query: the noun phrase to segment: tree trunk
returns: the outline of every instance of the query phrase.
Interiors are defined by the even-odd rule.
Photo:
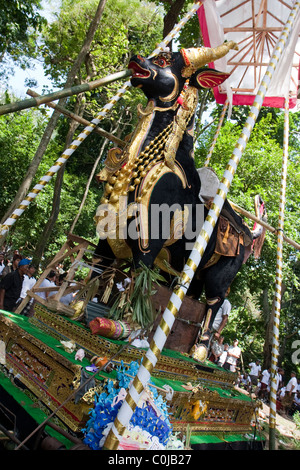
[[[178,17],[184,5],[185,1],[186,0],[175,0],[171,3],[171,7],[167,14],[166,14],[164,18],[164,22],[163,37],[165,38],[170,32],[178,21]],[[166,1],[164,2],[169,4],[171,2],[167,0],[167,3]]]
[[[44,154],[46,150],[54,130],[57,124],[60,113],[56,111],[54,111],[47,125],[40,143],[35,155],[29,167],[26,175],[14,199],[1,222],[3,224],[6,220],[20,204],[28,192],[33,179]],[[107,0],[100,0],[97,10],[87,32],[86,38],[78,55],[68,75],[64,88],[68,88],[72,86],[81,66],[84,61],[86,56],[89,51],[90,47],[101,18]],[[67,99],[68,98],[63,98],[57,103],[63,107]],[[0,240],[1,246],[8,234],[8,231]]]

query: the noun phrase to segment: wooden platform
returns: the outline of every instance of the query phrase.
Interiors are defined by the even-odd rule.
[[[0,340],[4,341],[6,349],[6,363],[3,367],[7,374],[16,377],[36,398],[37,402],[41,402],[51,411],[58,409],[57,415],[64,425],[73,431],[80,432],[88,412],[93,405],[93,400],[80,399],[77,403],[73,395],[80,380],[80,374],[86,366],[90,364],[89,359],[94,355],[111,357],[115,366],[141,360],[146,352],[123,341],[117,341],[91,334],[89,330],[81,324],[47,310],[41,304],[36,306],[36,315],[31,318],[5,312],[0,313]],[[185,432],[188,424],[193,434],[204,432],[233,432],[246,433],[251,431],[251,422],[255,412],[255,405],[248,396],[237,391],[233,386],[236,375],[219,368],[208,361],[201,363],[184,354],[166,348],[162,353],[153,372],[152,381],[160,390],[166,383],[173,389],[173,397],[168,406],[174,431]],[[75,352],[66,352],[62,346],[61,341],[74,341],[76,349],[83,348],[86,355],[83,362],[75,359]],[[95,384],[100,387],[106,379],[115,380],[115,371],[103,372],[95,376]]]
[[[16,313],[0,311],[0,344],[5,352],[5,360],[0,362],[0,373],[13,384],[17,381],[37,406],[42,405],[44,411],[55,414],[62,426],[73,433],[80,433],[94,404],[95,393],[101,393],[108,381],[116,382],[116,367],[128,367],[134,362],[140,364],[147,350],[135,347],[126,340],[118,340],[92,333],[89,327],[90,318],[108,316],[110,302],[103,304],[90,302],[90,295],[85,295],[82,303],[84,310],[80,316],[75,315],[75,306],[64,308],[59,299],[71,288],[78,265],[93,266],[93,246],[83,239],[69,235],[68,239],[56,257],[52,261]],[[257,404],[246,395],[235,389],[236,374],[225,370],[208,361],[200,362],[191,357],[189,353],[197,339],[205,311],[205,305],[186,296],[183,301],[164,348],[158,358],[150,379],[164,397],[167,393],[163,386],[168,385],[173,394],[171,399],[167,404],[173,431],[185,434],[188,426],[193,437],[220,433],[234,435],[238,433],[245,435],[252,431],[252,420],[256,413]],[[38,295],[42,278],[61,261],[69,258],[71,265],[66,280],[50,302],[42,300]],[[157,286],[156,291],[152,298],[157,317],[148,338],[150,343],[173,291],[164,286]],[[87,368],[95,356],[108,357],[114,369],[93,374]],[[19,314],[28,301],[34,298],[34,316],[28,317]],[[85,358],[81,361],[75,357],[75,351],[80,349],[84,350]],[[88,379],[89,386],[78,394],[77,389]],[[65,348],[65,343],[73,346],[72,351]],[[6,394],[13,393],[10,389]],[[75,284],[76,289],[81,287]]]

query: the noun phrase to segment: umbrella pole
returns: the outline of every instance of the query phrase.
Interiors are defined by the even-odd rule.
[[[284,136],[284,142],[281,178],[281,186],[278,223],[277,236],[277,254],[276,271],[275,294],[275,309],[273,321],[272,351],[271,356],[271,372],[270,395],[269,435],[269,450],[275,450],[276,413],[277,382],[276,380],[279,351],[279,331],[280,321],[281,301],[282,279],[282,265],[283,243],[284,214],[286,195],[286,186],[287,172],[288,154],[289,132],[289,104],[286,98],[285,105]]]

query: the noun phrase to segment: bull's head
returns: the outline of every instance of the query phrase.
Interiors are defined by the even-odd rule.
[[[163,52],[151,58],[147,58],[137,55],[132,57],[128,66],[133,72],[131,82],[134,87],[140,87],[148,99],[155,99],[158,106],[164,107],[168,107],[174,104],[178,98],[185,84],[187,79],[189,79],[189,84],[197,88],[210,88],[218,85],[228,78],[229,74],[216,71],[216,70],[204,68],[205,65],[218,59],[227,54],[230,49],[237,48],[236,43],[229,41],[216,48],[199,48],[183,49],[179,52],[172,53],[168,52]]]

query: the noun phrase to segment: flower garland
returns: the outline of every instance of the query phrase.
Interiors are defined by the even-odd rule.
[[[166,404],[161,395],[153,388],[150,393],[148,389],[132,415],[130,423],[120,444],[120,448],[124,449],[147,449],[152,448],[159,449],[164,449],[167,445],[172,433],[172,429]],[[109,380],[105,386],[103,392],[95,395],[95,403],[94,407],[90,412],[90,418],[87,422],[86,427],[82,430],[85,434],[84,443],[94,450],[100,450],[105,442],[105,438],[116,417],[126,395],[126,390],[129,386],[132,378],[127,375],[135,376],[139,368],[138,362],[131,362],[129,368],[125,368],[122,361],[117,372],[117,377],[118,389],[112,380]]]

